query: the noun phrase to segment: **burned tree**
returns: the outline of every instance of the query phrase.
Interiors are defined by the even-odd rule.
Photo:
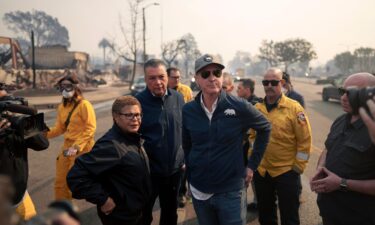
[[[35,45],[38,47],[48,45],[62,45],[68,47],[70,46],[69,37],[69,33],[66,27],[60,24],[57,18],[54,18],[42,11],[34,10],[30,12],[25,12],[19,11],[4,13],[3,20],[7,27],[18,35],[18,39],[30,44],[30,35],[31,31],[34,31],[35,37]]]
[[[175,40],[173,41],[167,42],[167,43],[162,45],[162,57],[165,62],[166,62],[168,67],[171,67],[172,63],[176,60],[177,56],[182,53],[183,50],[185,45],[185,42],[181,40]]]
[[[123,44],[119,44],[114,40],[110,47],[112,51],[118,56],[126,61],[131,62],[133,65],[132,74],[130,83],[129,88],[131,87],[134,81],[138,60],[137,62],[140,52],[140,47],[139,49],[141,39],[139,30],[138,25],[139,14],[140,4],[143,0],[128,0],[130,20],[130,28],[125,27],[121,19],[119,20],[119,24],[121,33],[123,40]]]

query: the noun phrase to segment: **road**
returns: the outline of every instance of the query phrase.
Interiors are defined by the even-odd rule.
[[[309,190],[308,179],[312,176],[318,158],[324,146],[324,142],[329,130],[331,124],[336,117],[343,113],[338,102],[322,102],[320,94],[322,87],[314,84],[302,82],[294,82],[295,89],[301,93],[305,97],[307,112],[311,123],[313,136],[313,150],[308,167],[302,177],[303,185],[303,202],[300,209],[301,224],[308,225],[314,225],[321,224],[321,221],[316,204],[316,195]],[[46,151],[39,152],[29,151],[29,159],[30,175],[28,189],[33,199],[38,212],[42,213],[46,210],[48,203],[53,200],[53,187],[55,171],[55,160],[63,140],[61,136],[50,141],[50,148]],[[95,107],[97,118],[97,126],[96,139],[103,135],[111,126],[112,120],[110,112],[111,102],[103,102],[105,103],[96,104]],[[92,225],[100,224],[96,215],[96,208],[92,205],[83,201],[73,201],[78,207],[83,220],[83,224]],[[179,219],[179,224],[197,224],[195,215],[191,204],[187,204],[189,205],[183,209],[178,209]],[[258,224],[255,213],[248,213],[248,224],[253,225]],[[263,88],[260,85],[260,78],[257,78],[256,93],[259,96],[264,96]],[[49,114],[47,122],[50,126],[54,123],[54,115]],[[158,221],[159,210],[156,206],[154,212],[154,216]],[[248,196],[248,201],[252,200],[250,190]],[[154,220],[153,224],[157,224]]]

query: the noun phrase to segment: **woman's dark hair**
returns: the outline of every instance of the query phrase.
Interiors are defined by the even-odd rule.
[[[77,77],[74,73],[70,73],[62,78],[57,82],[58,87],[64,80],[66,80],[74,84],[74,94],[72,98],[70,99],[63,98],[63,105],[65,106],[69,103],[73,102],[77,102],[80,97],[82,97],[82,92],[80,88],[78,87],[79,81]]]
[[[131,96],[121,96],[117,98],[116,99],[112,106],[112,113],[121,113],[122,108],[123,108],[126,106],[131,106],[135,105],[139,107],[140,110],[142,110],[141,104],[140,103],[135,97]]]

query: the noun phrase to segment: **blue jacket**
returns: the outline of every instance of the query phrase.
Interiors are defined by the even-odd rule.
[[[187,167],[188,179],[191,184],[200,191],[207,193],[217,193],[237,190],[244,187],[245,167],[243,149],[243,138],[247,131],[252,127],[257,133],[257,138],[254,144],[254,151],[248,162],[248,167],[254,171],[257,169],[267,145],[271,128],[270,124],[260,112],[245,100],[227,94],[221,90],[216,109],[210,122],[201,105],[201,93],[198,94],[194,101],[187,103],[183,109],[183,146],[185,153],[185,160]]]
[[[177,172],[183,164],[184,157],[181,144],[182,110],[184,104],[184,100],[181,94],[174,90],[168,88],[167,95],[162,98],[154,96],[147,88],[135,96],[141,103],[143,115],[140,131],[142,137],[145,141],[144,146],[150,161],[150,171],[151,175],[162,176],[169,176]]]
[[[293,90],[289,91],[286,95],[288,97],[299,102],[302,107],[305,108],[304,97],[297,92]]]

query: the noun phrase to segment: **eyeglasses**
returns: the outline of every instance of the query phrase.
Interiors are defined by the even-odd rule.
[[[213,74],[215,77],[220,78],[222,74],[222,70],[219,69],[211,71],[207,70],[200,72],[200,74],[203,79],[207,79],[210,75],[211,74]]]
[[[264,86],[268,86],[271,82],[271,86],[277,86],[279,84],[280,80],[262,80],[263,87]]]
[[[141,113],[117,113],[120,115],[126,116],[124,117],[129,120],[133,120],[135,118],[138,120],[142,118],[143,114]]]
[[[339,95],[342,96],[345,94],[348,94],[348,90],[343,87],[339,87],[338,90]]]

